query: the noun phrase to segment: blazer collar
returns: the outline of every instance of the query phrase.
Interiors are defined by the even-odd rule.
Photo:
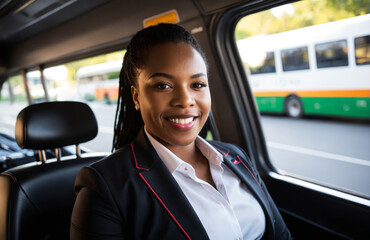
[[[165,165],[161,160],[142,129],[137,136],[131,145],[131,149],[134,157],[136,167],[141,178],[153,194],[153,195],[160,203],[164,209],[178,226],[180,231],[188,238],[195,239],[209,239],[207,234],[197,215],[179,186]]]

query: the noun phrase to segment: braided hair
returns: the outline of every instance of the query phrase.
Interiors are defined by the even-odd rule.
[[[174,24],[168,24],[162,23],[157,25],[146,28],[136,33],[130,42],[123,60],[123,65],[120,74],[119,89],[119,93],[115,118],[114,129],[114,134],[112,151],[116,150],[129,143],[135,138],[139,131],[143,126],[143,122],[140,111],[135,111],[135,105],[132,98],[131,91],[131,86],[137,86],[137,78],[140,70],[144,68],[147,54],[154,47],[166,43],[187,43],[200,53],[207,66],[205,55],[200,46],[193,36],[181,26]]]

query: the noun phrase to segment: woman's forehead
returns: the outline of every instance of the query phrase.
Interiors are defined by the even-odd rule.
[[[186,43],[166,43],[154,47],[150,50],[146,56],[144,70],[151,70],[156,71],[161,69],[169,71],[170,70],[177,70],[180,68],[185,68],[189,70],[193,69],[195,71],[206,72],[206,65],[204,60],[198,51],[190,45]]]

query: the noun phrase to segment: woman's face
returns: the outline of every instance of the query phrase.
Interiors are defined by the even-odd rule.
[[[145,67],[139,71],[136,87],[132,87],[133,100],[139,107],[146,129],[149,133],[166,147],[177,146],[185,146],[193,143],[206,121],[210,110],[211,100],[208,84],[207,71],[206,65],[200,54],[191,46],[185,43],[166,43],[155,47],[150,50],[145,60]]]

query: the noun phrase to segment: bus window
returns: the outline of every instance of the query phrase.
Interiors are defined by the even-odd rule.
[[[317,44],[315,45],[316,57],[317,68],[324,68],[333,67],[344,66],[348,66],[348,58],[347,51],[348,53],[347,41],[345,40],[339,40],[341,41],[330,42]]]
[[[355,48],[356,64],[359,65],[363,65],[370,64],[370,35],[365,36],[356,38],[355,39]]]
[[[267,52],[262,54],[263,57],[262,58],[259,62],[255,63],[252,61],[247,64],[247,67],[249,67],[251,74],[271,73],[272,73],[276,72],[275,65],[274,53],[272,52]]]
[[[245,16],[238,23],[235,30],[236,43],[240,57],[245,67],[246,79],[255,98],[258,110],[261,114],[261,121],[267,145],[269,159],[281,174],[317,183],[335,189],[367,198],[370,198],[370,189],[367,185],[370,181],[370,124],[370,72],[369,57],[370,13],[364,10],[365,15],[355,16],[350,10],[342,9],[328,1],[305,0]],[[252,74],[249,59],[259,59],[258,52],[275,52],[276,72],[268,74]],[[293,70],[310,69],[307,71],[293,71]]]
[[[267,50],[264,46],[264,41],[266,37],[263,35],[242,39],[237,42],[238,48],[241,52],[241,57],[246,68],[249,73],[253,75],[253,74],[274,73],[276,72],[275,61],[275,52]]]
[[[281,51],[281,55],[282,61],[283,71],[291,71],[309,69],[308,52],[308,48],[306,47],[301,47],[297,48],[283,50]]]

